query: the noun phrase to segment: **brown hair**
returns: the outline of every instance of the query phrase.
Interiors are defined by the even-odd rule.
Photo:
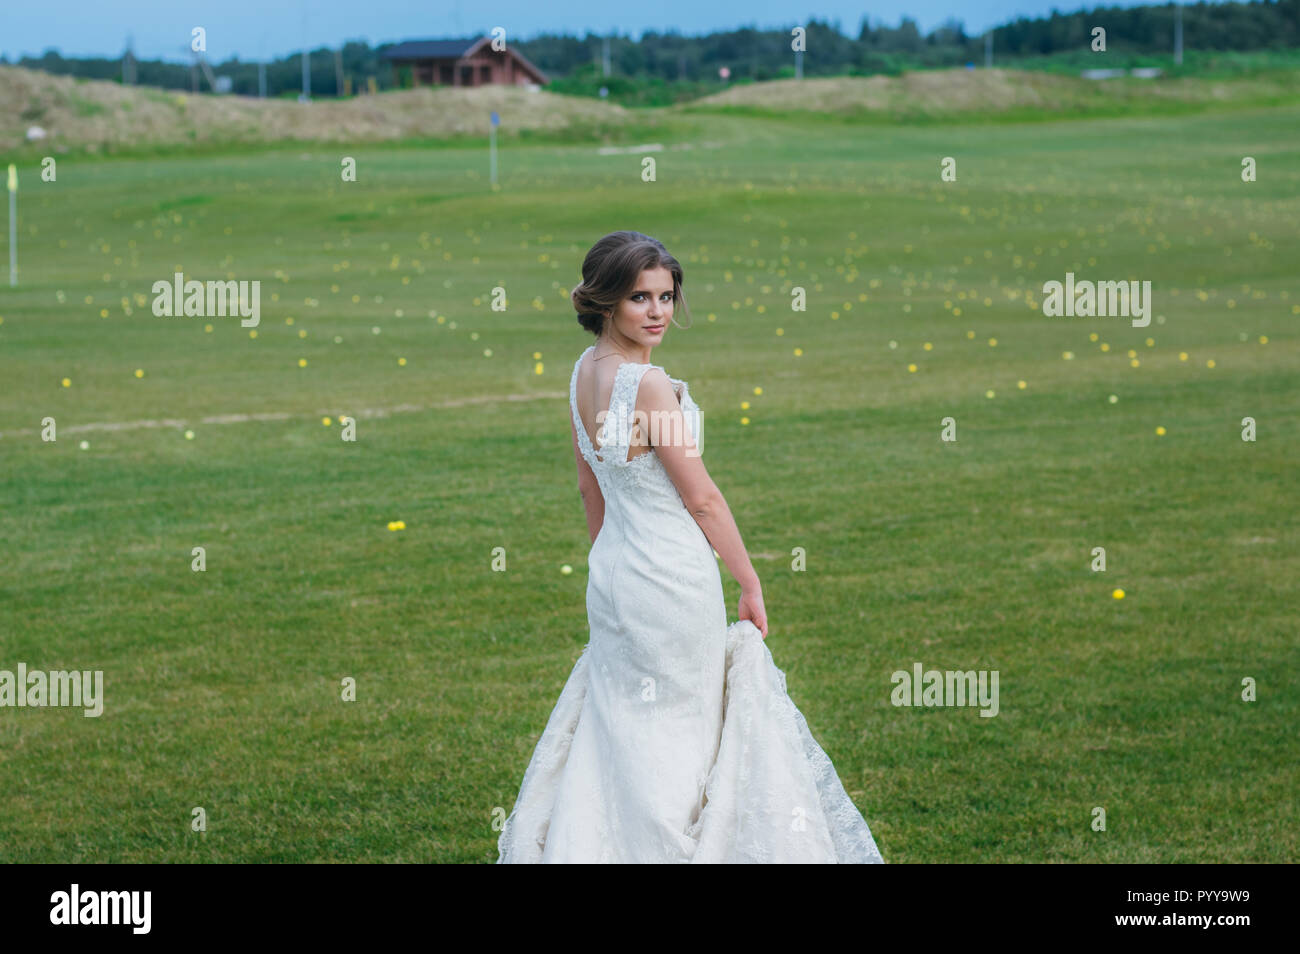
[[[639,232],[631,231],[617,231],[604,236],[592,246],[584,259],[582,267],[583,281],[571,291],[571,298],[577,313],[577,321],[585,329],[599,337],[606,321],[605,311],[614,311],[625,296],[634,288],[642,270],[664,267],[672,274],[675,311],[677,304],[689,316],[682,290],[683,271],[681,265],[658,240]]]

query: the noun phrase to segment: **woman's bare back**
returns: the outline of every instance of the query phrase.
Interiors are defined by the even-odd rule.
[[[597,360],[593,351],[581,360],[577,373],[576,396],[578,413],[592,446],[599,456],[600,442],[597,438],[603,418],[598,422],[598,416],[609,409],[615,379],[622,356],[614,352]],[[653,449],[634,418],[631,426],[628,461]]]

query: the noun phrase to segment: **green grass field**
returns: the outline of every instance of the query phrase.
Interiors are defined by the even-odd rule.
[[[20,288],[0,287],[0,668],[104,670],[106,711],[0,708],[0,860],[30,862],[495,861],[494,809],[510,810],[533,746],[586,639],[586,527],[577,491],[566,404],[571,365],[589,343],[567,303],[585,250],[605,232],[628,227],[659,237],[683,262],[693,327],[670,330],[653,359],[688,381],[705,414],[704,459],[731,505],[764,586],[773,656],[889,862],[1293,862],[1298,860],[1297,442],[1300,438],[1300,107],[1185,117],[899,127],[721,116],[683,118],[648,183],[638,154],[599,156],[593,144],[511,147],[501,155],[501,190],[488,188],[486,148],[300,147],[224,155],[61,161],[53,184],[22,165]],[[189,278],[261,280],[261,318],[256,339],[233,318],[154,318],[151,285],[179,269]],[[1066,275],[1153,282],[1153,323],[1043,316],[1041,287]],[[1000,671],[1000,714],[891,706],[891,672],[925,668]],[[357,418],[357,442],[340,440],[339,416]],[[340,181],[341,156],[357,158],[358,182]],[[958,181],[939,181],[943,156],[957,158]],[[1257,159],[1258,182],[1241,181],[1242,156]],[[791,286],[807,289],[807,312],[791,311]],[[807,549],[807,572],[791,572],[792,548]],[[206,573],[190,570],[194,546],[206,547]],[[41,441],[42,418],[57,420],[57,442]],[[340,701],[343,678],[357,679],[357,701]],[[957,421],[957,443],[939,440],[945,417]],[[1107,572],[1088,569],[1097,546],[1106,547]],[[206,809],[207,832],[190,831],[194,808]],[[1258,441],[1242,441],[1242,418],[1257,421]],[[507,551],[507,572],[490,570],[495,547]],[[1258,701],[1241,701],[1245,678],[1258,682]],[[490,308],[495,286],[508,293],[507,311]],[[1107,831],[1092,831],[1093,808],[1105,808]],[[739,591],[724,569],[730,619]]]

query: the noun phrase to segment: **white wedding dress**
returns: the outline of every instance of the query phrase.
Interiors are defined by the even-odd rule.
[[[642,375],[656,365],[624,363],[617,368],[599,451],[594,448],[577,411],[576,384],[580,356],[570,382],[570,406],[580,450],[597,477],[605,503],[604,523],[590,552],[587,597],[590,638],[572,670],[527,767],[516,803],[500,834],[498,863],[882,863],[869,829],[787,693],[784,674],[776,668],[759,630],[747,620],[728,626],[720,574],[711,545],[689,512],[654,451],[627,460],[629,434],[618,422],[631,420]],[[699,434],[699,410],[683,381],[672,378],[693,436]]]

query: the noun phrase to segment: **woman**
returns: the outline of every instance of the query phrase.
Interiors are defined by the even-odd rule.
[[[518,799],[499,837],[499,862],[881,862],[869,830],[787,693],[764,643],[767,622],[761,587],[728,506],[699,457],[699,410],[685,384],[648,362],[682,298],[682,268],[661,243],[640,233],[620,230],[594,244],[582,264],[583,282],[571,292],[579,323],[598,338],[576,362],[570,384],[570,413],[579,487],[592,540],[587,597],[590,637],[554,709],[525,773]],[[714,550],[741,586],[737,623],[729,628]]]

